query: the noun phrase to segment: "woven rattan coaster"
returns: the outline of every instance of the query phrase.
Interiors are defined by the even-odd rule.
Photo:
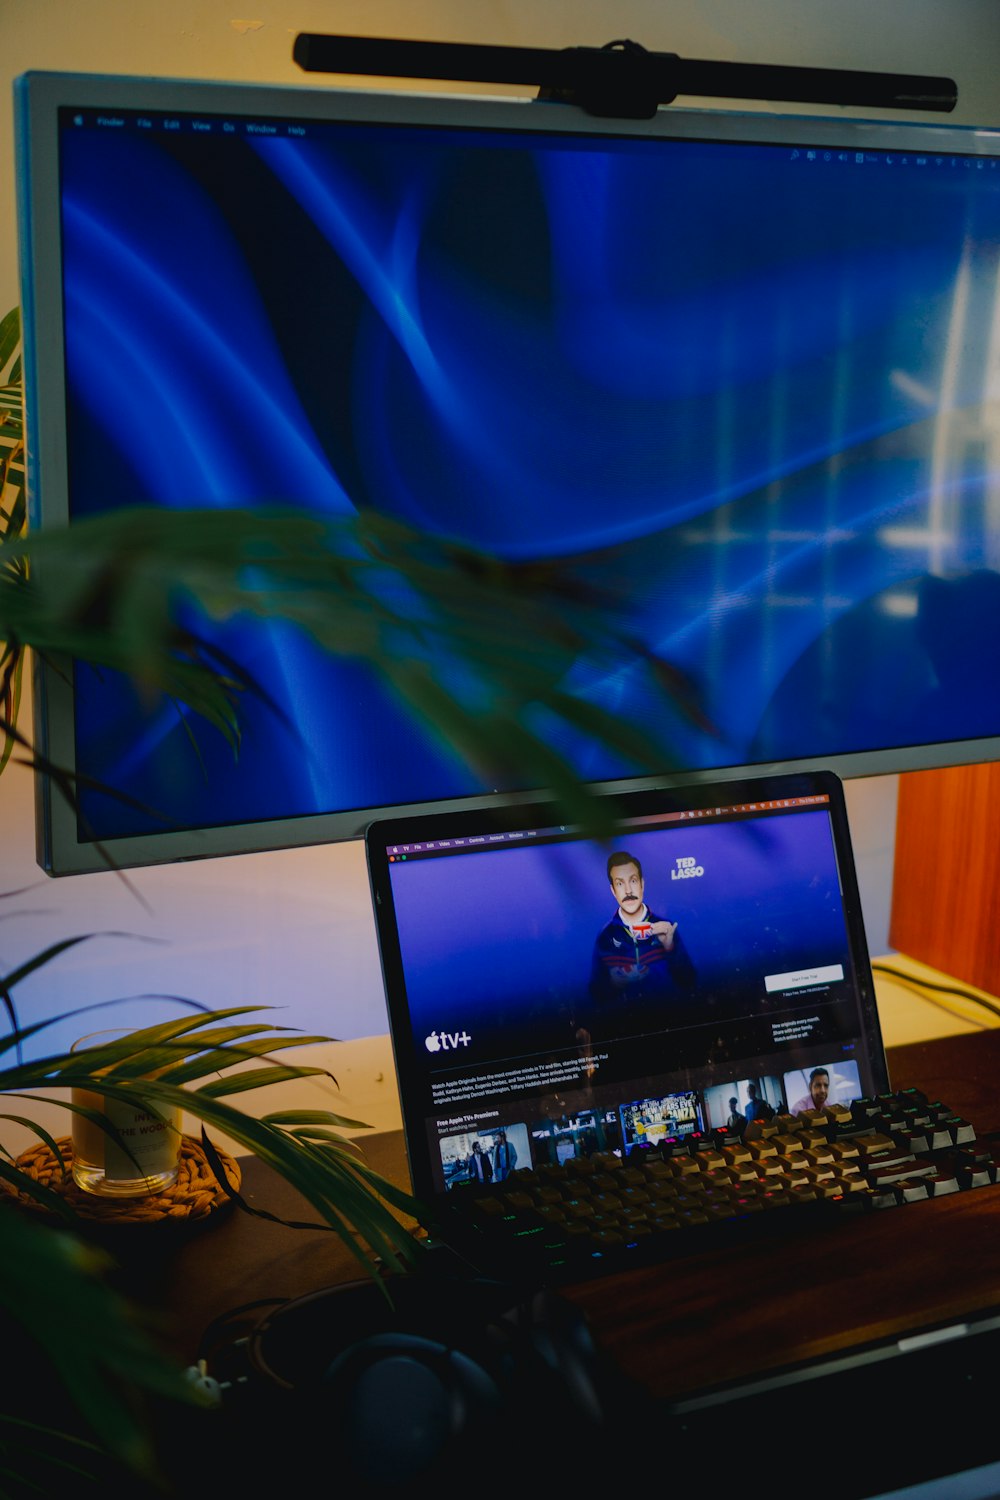
[[[41,1143],[17,1157],[16,1166],[37,1182],[60,1195],[81,1218],[103,1225],[199,1222],[232,1202],[214,1175],[203,1148],[195,1138],[185,1135],[181,1141],[178,1178],[168,1189],[142,1197],[129,1199],[103,1198],[80,1189],[71,1177],[72,1143],[68,1136],[56,1142],[63,1159],[62,1166],[49,1146]],[[241,1184],[241,1172],[235,1160],[216,1145],[216,1150],[231,1187],[238,1191]],[[49,1215],[28,1193],[18,1191],[15,1198],[26,1207]]]

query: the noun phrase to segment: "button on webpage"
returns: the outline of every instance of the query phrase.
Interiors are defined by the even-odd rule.
[[[767,992],[771,992],[803,987],[819,983],[828,983],[844,979],[844,972],[842,964],[835,964],[765,976],[765,987]]]

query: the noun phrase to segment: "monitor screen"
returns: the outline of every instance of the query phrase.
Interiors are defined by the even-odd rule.
[[[677,749],[670,771],[718,776],[823,763],[848,776],[986,759],[998,749],[1000,702],[995,669],[977,648],[1000,621],[997,567],[1000,215],[1000,134],[963,128],[662,108],[652,121],[599,120],[563,103],[30,73],[16,84],[31,517],[42,528],[129,504],[217,508],[289,502],[337,517],[366,507],[511,559],[555,561],[586,583],[613,583],[634,634],[681,667],[700,692],[711,734],[648,699],[630,659],[566,685],[604,708],[662,729]],[[250,703],[239,759],[209,730],[196,757],[175,707],[149,710],[113,675],[39,673],[36,721],[46,755],[129,800],[84,791],[81,821],[41,784],[38,859],[53,874],[100,867],[99,839],[122,866],[356,837],[383,812],[490,801],[495,793],[365,671],[277,625],[224,624],[217,642],[266,684],[282,713]],[[558,742],[583,780],[613,787],[627,772],[613,754]]]

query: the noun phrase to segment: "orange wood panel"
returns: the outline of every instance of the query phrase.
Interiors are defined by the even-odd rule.
[[[889,938],[894,949],[986,991],[1000,994],[1000,764],[993,763],[902,774],[899,784],[894,873]]]

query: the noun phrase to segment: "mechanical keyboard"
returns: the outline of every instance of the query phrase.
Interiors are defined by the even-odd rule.
[[[516,1171],[501,1185],[459,1184],[444,1197],[436,1230],[439,1240],[487,1274],[558,1286],[693,1252],[714,1243],[828,1228],[839,1219],[993,1185],[1000,1169],[1000,1140],[978,1138],[972,1124],[918,1090],[909,1089],[748,1125],[743,1134],[722,1130],[665,1139],[622,1157],[609,1152],[571,1158],[563,1164]]]

